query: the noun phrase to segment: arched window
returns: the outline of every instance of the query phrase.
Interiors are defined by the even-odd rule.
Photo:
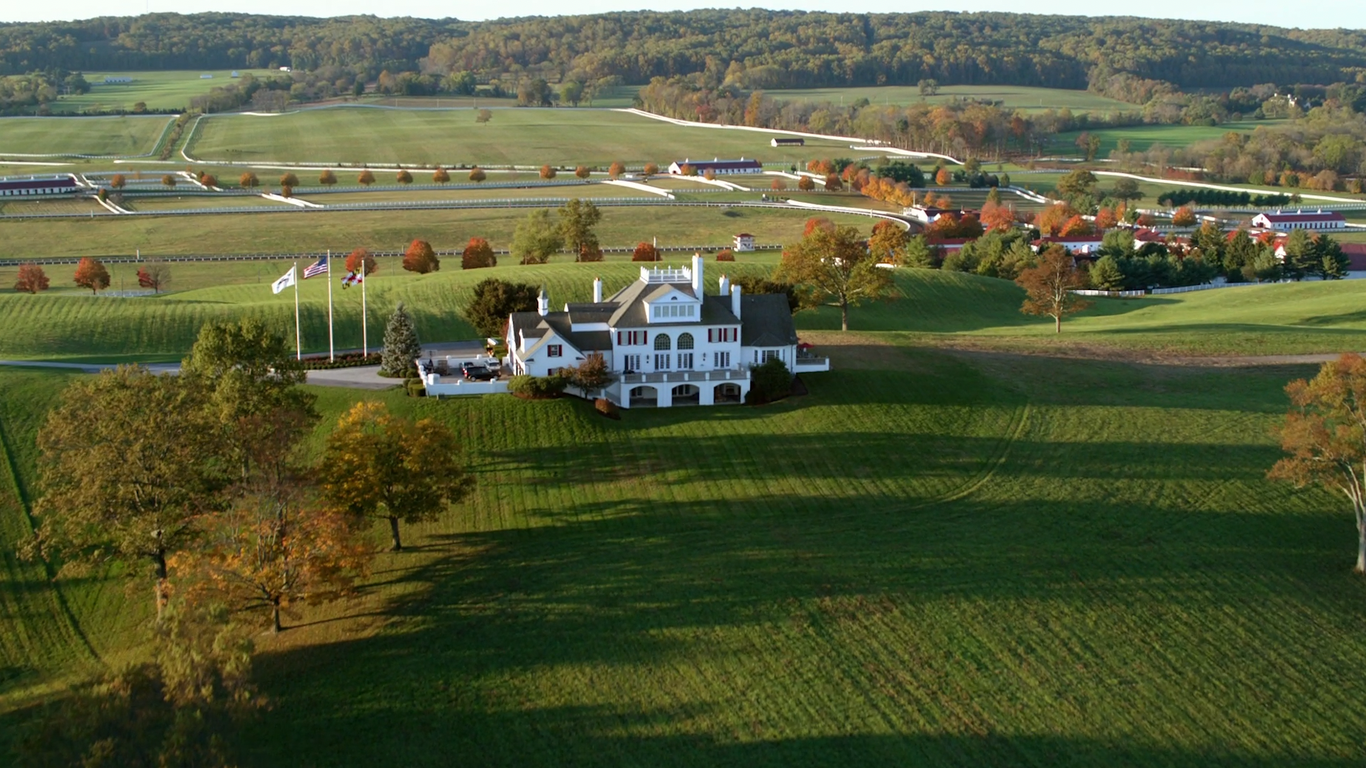
[[[671,350],[671,342],[670,337],[666,334],[658,334],[655,339],[654,344],[654,350]]]
[[[694,340],[692,334],[684,332],[678,339],[677,346],[677,350],[690,350],[694,349]]]

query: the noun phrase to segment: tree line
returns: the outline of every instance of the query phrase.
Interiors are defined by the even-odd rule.
[[[746,90],[919,83],[931,79],[944,84],[1000,84],[1079,88],[1091,86],[1111,94],[1155,96],[1167,82],[1183,89],[1247,87],[1255,83],[1329,83],[1353,80],[1356,68],[1366,66],[1366,33],[1349,30],[1297,30],[1247,24],[990,13],[927,12],[906,14],[814,13],[752,9],[622,13],[505,19],[483,22],[357,16],[326,19],[222,13],[184,15],[167,13],[0,26],[0,74],[16,74],[57,67],[88,70],[133,70],[294,67],[297,71],[340,66],[374,79],[382,72],[473,73],[482,78],[509,73],[590,83],[610,76],[635,85],[654,79],[701,72],[713,87],[731,82]]]

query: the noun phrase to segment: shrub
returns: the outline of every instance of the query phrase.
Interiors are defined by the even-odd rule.
[[[618,407],[613,403],[605,398],[597,398],[594,402],[595,411],[607,417],[618,420],[621,418]]]
[[[750,391],[746,396],[746,403],[754,405],[770,402],[786,397],[791,393],[793,375],[782,360],[774,358],[751,369],[752,382]]]
[[[472,269],[493,267],[497,265],[496,255],[486,239],[478,237],[472,237],[462,254],[462,269]]]
[[[723,249],[715,255],[715,260],[719,262],[734,262],[735,260],[734,255],[731,249]]]
[[[640,242],[635,248],[633,252],[632,261],[639,262],[654,262],[658,260],[658,251],[652,243],[646,242]]]
[[[425,396],[425,386],[421,379],[413,378],[406,379],[404,384],[406,392],[409,397],[421,397]]]
[[[516,396],[526,399],[546,399],[558,397],[569,383],[565,377],[558,374],[544,377],[538,377],[527,375],[520,375],[512,377],[508,384],[509,391]]]

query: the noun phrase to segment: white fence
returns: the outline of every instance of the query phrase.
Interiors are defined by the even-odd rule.
[[[1084,289],[1071,291],[1076,295],[1100,297],[1121,298],[1136,298],[1144,296],[1148,294],[1142,290],[1118,291],[1108,291]]]

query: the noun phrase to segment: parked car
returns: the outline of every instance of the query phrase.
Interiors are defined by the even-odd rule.
[[[467,363],[461,369],[463,377],[468,380],[475,381],[491,381],[497,378],[497,375],[486,367],[482,365]]]

